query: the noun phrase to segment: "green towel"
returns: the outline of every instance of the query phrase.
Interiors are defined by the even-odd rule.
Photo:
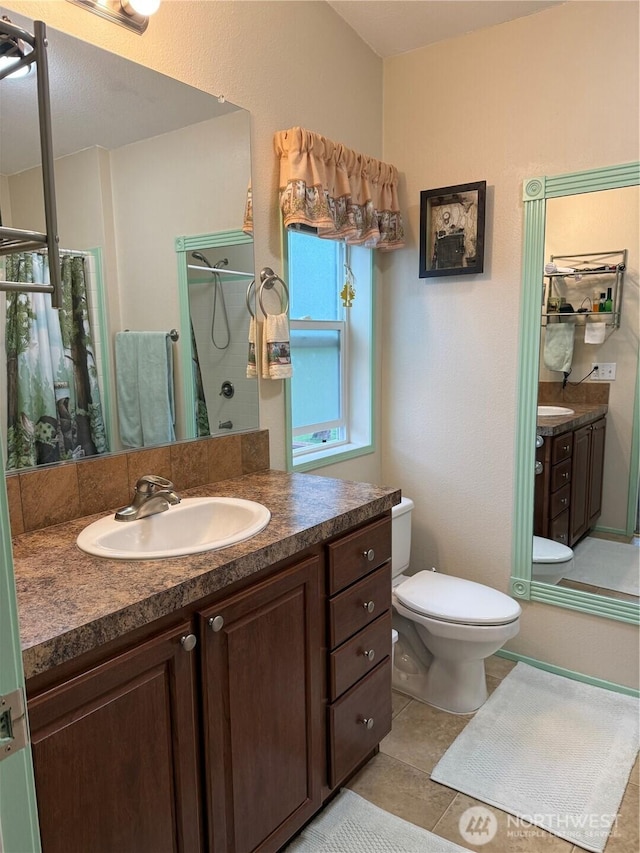
[[[562,372],[568,375],[571,371],[572,358],[573,354],[575,333],[575,323],[547,324],[544,345],[544,365],[549,370]]]
[[[165,332],[138,332],[124,331],[115,335],[116,383],[120,437],[124,446],[133,448],[167,443],[175,440],[175,413],[172,342]]]

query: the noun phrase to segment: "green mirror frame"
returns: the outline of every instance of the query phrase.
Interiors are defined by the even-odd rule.
[[[640,604],[633,602],[616,600],[605,596],[533,581],[531,575],[533,532],[536,416],[540,339],[540,278],[544,263],[546,199],[640,185],[640,161],[598,169],[529,179],[523,185],[524,224],[523,268],[519,332],[520,350],[518,374],[518,399],[515,446],[514,525],[512,560],[511,593],[518,598],[546,603],[631,624],[640,624]],[[640,458],[638,447],[638,389],[636,385],[634,436],[631,465],[635,483],[630,483],[630,507],[637,499],[637,475]]]

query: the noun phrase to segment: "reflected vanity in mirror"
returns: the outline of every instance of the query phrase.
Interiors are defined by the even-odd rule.
[[[172,345],[175,434],[177,440],[258,427],[258,384],[244,379],[250,314],[246,303],[247,277],[206,272],[207,264],[188,253],[198,250],[213,267],[220,256],[229,259],[228,268],[254,275],[253,244],[247,215],[250,187],[250,117],[246,110],[48,27],[51,114],[58,225],[61,250],[79,259],[85,269],[93,347],[87,370],[98,379],[109,452],[130,448],[120,440],[116,387],[119,380],[114,357],[114,339],[117,332],[179,332],[178,341]],[[0,80],[0,208],[4,226],[37,229],[44,219],[34,73],[23,78]],[[192,341],[200,342],[197,353],[207,401],[210,433],[197,426]],[[3,424],[7,424],[7,367],[2,362],[0,385]],[[228,346],[207,345],[204,329],[218,341],[227,323],[231,336]],[[32,30],[33,21],[9,14],[15,24]],[[27,436],[40,429],[25,414]],[[233,396],[219,395],[225,381],[233,387]],[[1,337],[6,329],[3,311]]]
[[[637,397],[640,240],[638,219],[640,164],[635,163],[572,174],[531,179],[524,183],[525,221],[519,379],[520,394],[516,446],[516,494],[512,586],[514,595],[629,622],[638,623],[638,550],[633,543],[637,534],[639,465]],[[532,536],[534,532],[548,541],[573,548],[573,564],[546,582],[532,568]],[[593,365],[616,364],[615,379],[595,377]],[[538,414],[538,406],[558,406],[574,411],[553,415]],[[602,292],[605,304],[611,287],[612,306],[599,306]],[[578,267],[591,270],[580,277]],[[544,510],[540,493],[545,492]]]

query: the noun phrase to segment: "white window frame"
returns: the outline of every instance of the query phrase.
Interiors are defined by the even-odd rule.
[[[330,328],[344,322],[344,337],[341,343],[342,393],[342,420],[345,424],[345,439],[294,452],[293,443],[291,381],[285,380],[287,467],[289,471],[306,471],[375,452],[374,415],[375,395],[375,286],[372,250],[359,247],[350,247],[350,264],[355,276],[356,298],[351,308],[345,310],[345,321],[304,321],[290,320],[290,328],[299,328],[306,323],[312,328]],[[296,287],[289,274],[288,255],[288,234],[284,230],[285,273],[291,287]],[[313,425],[303,427],[305,435],[314,430]],[[329,429],[328,424],[321,424],[319,429]],[[292,367],[295,373],[295,357]]]

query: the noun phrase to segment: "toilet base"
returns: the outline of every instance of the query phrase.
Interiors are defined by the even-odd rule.
[[[402,693],[440,710],[457,715],[465,715],[474,713],[484,704],[488,696],[485,673],[484,660],[468,661],[455,661],[435,659],[427,671],[405,672],[394,665],[392,673],[392,689]]]

